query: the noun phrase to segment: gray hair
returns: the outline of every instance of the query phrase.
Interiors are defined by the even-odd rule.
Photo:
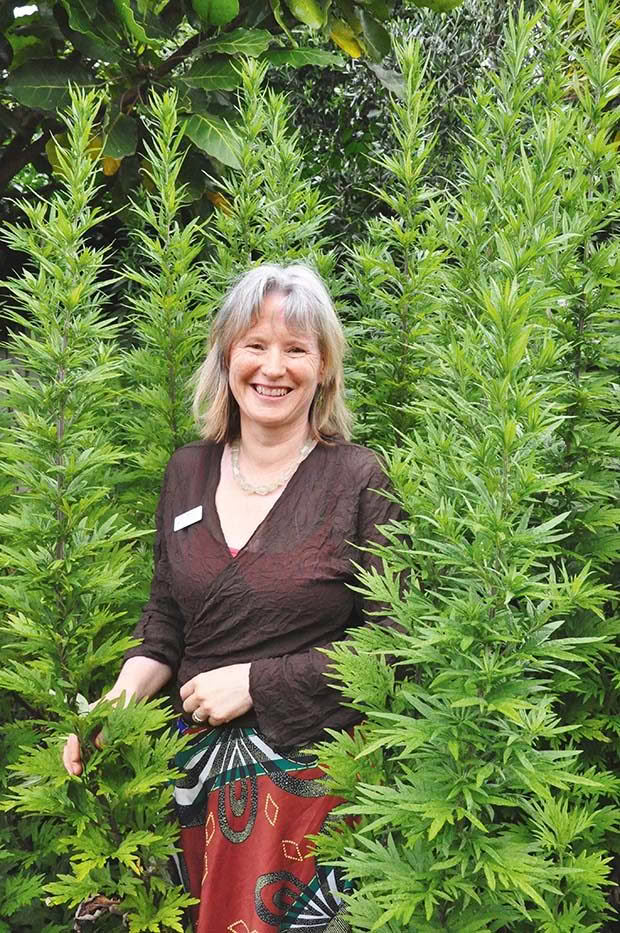
[[[312,435],[317,441],[338,435],[350,438],[351,416],[344,399],[343,359],[346,347],[344,333],[325,285],[317,273],[306,265],[299,263],[286,266],[265,263],[253,268],[240,277],[226,295],[212,326],[207,356],[196,374],[193,410],[202,438],[218,441],[230,441],[238,437],[240,430],[239,407],[229,388],[229,359],[232,346],[257,320],[265,297],[273,293],[282,294],[285,323],[291,330],[311,333],[316,336],[324,367],[322,383],[317,389],[310,411],[309,421]]]

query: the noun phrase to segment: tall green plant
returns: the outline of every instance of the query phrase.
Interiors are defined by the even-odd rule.
[[[610,527],[617,488],[616,433],[599,391],[581,423],[575,405],[575,360],[586,327],[569,328],[586,303],[600,355],[582,368],[596,388],[604,385],[618,343],[608,290],[616,264],[614,247],[578,237],[599,224],[606,185],[585,166],[595,140],[591,125],[572,104],[560,70],[565,21],[559,5],[549,4],[545,20],[521,16],[507,30],[504,62],[497,76],[477,89],[467,124],[471,137],[460,187],[449,214],[432,211],[445,261],[439,270],[437,301],[424,321],[428,336],[419,351],[429,364],[408,405],[412,427],[390,459],[392,479],[408,519],[393,530],[391,545],[383,550],[385,575],[360,577],[363,591],[386,604],[402,631],[360,630],[351,637],[356,654],[344,647],[333,654],[337,678],[367,721],[354,737],[340,737],[320,748],[335,790],[351,801],[348,811],[363,818],[355,831],[341,827],[319,844],[326,858],[338,858],[360,886],[349,902],[354,928],[423,931],[539,930],[554,933],[602,929],[609,914],[605,894],[613,836],[618,824],[618,781],[604,769],[616,759],[594,754],[586,765],[578,745],[601,711],[590,706],[578,727],[567,710],[585,672],[592,671],[585,697],[600,704],[608,674],[596,678],[595,665],[608,666],[617,629],[615,580],[604,557],[615,543],[584,535],[584,513]],[[589,7],[592,28],[589,53],[598,63],[598,76],[610,56],[598,54],[604,21],[611,24],[611,8],[603,0]],[[578,437],[588,437],[591,464],[571,458],[573,423]],[[544,38],[549,50],[543,65],[531,65],[530,49]],[[384,659],[387,654],[402,666],[403,679],[396,682]],[[403,568],[409,573],[409,588],[402,596],[396,581]],[[606,88],[618,84],[607,71]]]
[[[571,170],[571,182],[562,194],[564,229],[572,235],[571,247],[553,269],[554,279],[564,298],[553,319],[567,346],[563,398],[567,414],[562,433],[563,443],[556,449],[555,469],[569,471],[573,476],[557,506],[569,511],[565,544],[566,564],[573,573],[581,572],[611,588],[603,612],[597,616],[584,607],[568,621],[572,634],[613,635],[612,650],[596,653],[575,679],[558,672],[556,689],[563,694],[566,718],[580,725],[575,735],[589,760],[607,762],[608,768],[619,769],[620,712],[617,649],[620,626],[617,597],[620,560],[620,431],[618,423],[618,368],[620,361],[620,321],[617,283],[620,275],[620,247],[617,236],[620,213],[620,169],[616,139],[617,119],[615,90],[620,76],[617,29],[620,4],[590,0],[583,7],[586,39],[569,46],[564,65],[573,69],[573,79],[566,91],[573,95],[575,127],[566,164]],[[613,851],[620,857],[620,847],[616,838]]]
[[[7,351],[17,367],[1,379],[10,415],[2,448],[3,469],[13,478],[15,491],[8,512],[0,517],[0,547],[3,665],[0,686],[12,720],[2,730],[7,779],[2,832],[4,845],[1,923],[12,933],[34,930],[65,931],[70,921],[65,907],[86,914],[94,902],[120,925],[123,913],[132,931],[181,930],[181,913],[188,899],[165,880],[165,864],[175,845],[175,828],[166,820],[165,807],[170,797],[168,761],[182,743],[163,730],[168,718],[159,700],[112,711],[110,703],[89,711],[86,700],[96,700],[111,682],[122,653],[133,641],[123,633],[127,594],[132,585],[132,549],[138,533],[120,519],[114,506],[115,476],[122,452],[108,441],[119,403],[118,381],[121,364],[116,327],[102,315],[106,269],[105,252],[90,245],[91,233],[104,216],[90,205],[96,190],[95,167],[88,149],[99,101],[92,95],[76,94],[66,120],[69,148],[59,154],[59,194],[49,203],[21,205],[28,223],[5,230],[5,241],[28,256],[31,266],[21,279],[7,283],[16,305],[10,316],[20,329],[11,337]],[[59,760],[62,743],[70,731],[80,736],[85,768],[81,777],[69,777]],[[106,722],[105,749],[94,748],[92,735]]]
[[[242,74],[243,86],[239,101],[239,121],[237,125],[240,171],[228,174],[218,185],[213,199],[217,207],[209,232],[211,251],[205,273],[214,308],[234,278],[255,262],[291,263],[296,261],[311,262],[327,281],[336,300],[344,291],[335,272],[335,257],[324,231],[330,208],[318,185],[303,175],[304,160],[301,131],[291,128],[292,113],[284,95],[263,88],[267,66],[253,59],[246,61]]]
[[[567,513],[563,526],[566,537],[557,570],[576,575],[586,571],[590,583],[607,589],[608,597],[599,611],[585,604],[567,619],[567,632],[594,638],[578,671],[556,673],[554,690],[562,697],[562,716],[574,726],[571,736],[592,763],[617,769],[618,707],[614,683],[619,627],[616,590],[619,548],[617,499],[619,495],[617,406],[618,324],[616,285],[620,256],[615,232],[620,211],[617,147],[613,140],[615,122],[612,102],[620,68],[614,58],[618,4],[599,0],[585,4],[586,43],[579,33],[573,42],[568,8],[562,4],[548,4],[545,17],[514,34],[506,50],[506,66],[486,91],[482,86],[464,118],[472,142],[464,157],[463,179],[454,215],[442,234],[455,258],[452,314],[475,313],[477,298],[469,283],[476,277],[482,283],[499,274],[509,275],[522,288],[547,294],[545,323],[537,353],[528,355],[534,381],[556,384],[565,418],[554,444],[548,448],[548,471],[571,474],[569,481],[554,496],[541,496],[534,508],[542,521],[554,510]],[[543,80],[529,53],[534,41],[542,47]],[[495,93],[503,103],[501,107],[487,105]]]
[[[427,336],[426,317],[432,312],[439,286],[438,272],[443,259],[432,215],[439,210],[425,179],[436,138],[429,125],[433,90],[426,80],[419,46],[412,44],[398,52],[403,63],[406,89],[403,99],[393,98],[391,121],[394,149],[392,153],[376,158],[381,170],[389,175],[390,184],[374,192],[388,214],[369,221],[365,240],[349,252],[351,285],[359,301],[359,319],[352,329],[353,356],[352,375],[356,385],[354,404],[357,416],[356,437],[372,446],[390,446],[400,433],[408,431],[412,425],[411,410],[408,406],[433,359],[425,348]]]
[[[123,367],[125,394],[128,403],[120,424],[123,444],[133,465],[127,472],[127,507],[132,510],[132,518],[141,527],[152,526],[157,496],[166,463],[174,450],[196,437],[191,413],[190,378],[200,362],[207,326],[206,318],[209,308],[204,301],[204,290],[198,258],[204,246],[204,237],[200,222],[195,218],[184,223],[182,212],[188,201],[187,187],[179,179],[184,159],[183,145],[184,125],[178,114],[176,96],[169,92],[162,96],[152,95],[151,143],[147,148],[147,187],[143,203],[133,202],[133,213],[138,224],[131,232],[137,243],[136,266],[124,269],[124,276],[133,286],[129,301],[135,346],[126,356]]]

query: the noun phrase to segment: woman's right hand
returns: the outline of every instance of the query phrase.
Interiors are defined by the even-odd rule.
[[[77,735],[71,733],[67,738],[62,755],[62,760],[65,768],[69,774],[77,776],[81,775],[83,768],[81,753],[81,749]],[[102,733],[100,730],[95,737],[94,742],[95,746],[100,749],[102,748]]]
[[[67,739],[63,749],[62,760],[65,768],[69,774],[79,776],[83,769],[81,757],[81,750],[78,738],[76,734],[70,734]]]
[[[113,700],[123,696],[125,705],[132,697],[141,698],[147,698],[153,695],[167,683],[171,676],[172,672],[170,667],[153,659],[142,657],[134,657],[126,661],[112,689],[107,692],[102,699]],[[69,774],[77,776],[82,775],[83,765],[78,736],[72,733],[67,739],[62,754],[62,760],[65,768]],[[98,731],[94,739],[94,745],[99,749],[103,748],[102,731]],[[92,709],[98,701],[96,701],[88,707]]]

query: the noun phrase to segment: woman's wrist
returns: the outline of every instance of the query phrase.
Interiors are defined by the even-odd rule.
[[[150,658],[137,656],[129,659],[125,662],[112,688],[103,697],[108,700],[114,700],[124,694],[126,703],[132,696],[140,699],[149,698],[158,692],[170,679],[172,675],[172,669],[167,665]]]

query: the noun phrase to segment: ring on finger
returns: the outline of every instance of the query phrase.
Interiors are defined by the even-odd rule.
[[[206,721],[205,717],[200,716],[196,710],[192,714],[192,719],[195,723],[200,724],[204,723]]]

